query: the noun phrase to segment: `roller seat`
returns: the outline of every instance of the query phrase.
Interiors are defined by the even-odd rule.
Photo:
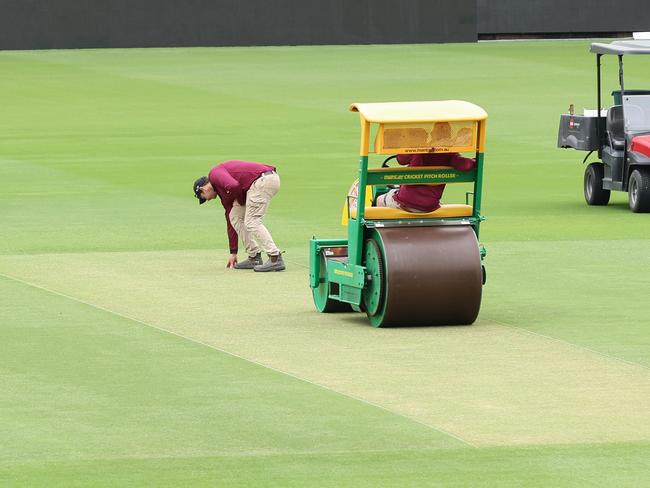
[[[365,220],[390,220],[413,219],[448,218],[471,217],[473,209],[471,205],[459,204],[444,204],[436,210],[431,212],[416,213],[394,208],[367,206],[365,208]],[[355,219],[357,213],[356,208],[350,209],[350,217]]]

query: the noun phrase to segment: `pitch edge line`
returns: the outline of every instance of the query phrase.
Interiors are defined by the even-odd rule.
[[[140,324],[169,334],[190,342],[201,345],[228,355],[276,372],[295,379],[334,393],[354,400],[403,418],[453,438],[466,445],[473,448],[480,448],[471,442],[443,429],[429,425],[423,422],[398,412],[393,411],[385,407],[373,403],[362,398],[335,390],[327,386],[305,379],[293,374],[265,364],[258,362],[219,348],[213,345],[143,321],[139,319],[129,316],[54,290],[0,272],[0,276],[26,285],[70,300]]]
[[[486,318],[485,321],[491,322],[499,326],[514,330],[520,333],[543,338],[547,340],[564,344],[580,350],[586,351],[599,356],[616,362],[620,362],[630,366],[638,367],[646,370],[650,370],[650,367],[637,362],[631,361],[604,353],[566,340],[546,335],[513,325]]]

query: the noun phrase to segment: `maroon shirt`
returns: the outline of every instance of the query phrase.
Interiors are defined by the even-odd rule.
[[[395,199],[402,207],[415,209],[426,212],[434,211],[440,207],[440,200],[445,188],[445,184],[438,185],[402,185],[395,195]],[[457,153],[430,153],[428,154],[402,154],[397,156],[397,160],[400,165],[417,166],[449,166],[461,171],[468,171],[474,168],[475,164],[475,159],[471,158],[466,158]]]
[[[229,214],[236,199],[240,205],[245,205],[246,201],[247,191],[255,180],[263,173],[269,171],[274,171],[276,167],[260,163],[237,160],[226,161],[212,168],[208,175],[208,179],[217,193],[225,210],[225,214],[230,251],[231,255],[238,253],[238,236],[229,219]]]

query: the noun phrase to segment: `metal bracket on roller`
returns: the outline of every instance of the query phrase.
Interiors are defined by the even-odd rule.
[[[468,219],[456,220],[447,219],[431,220],[423,220],[409,219],[407,220],[381,221],[376,221],[366,222],[365,225],[367,228],[410,227],[419,227],[442,226],[451,226],[472,225],[472,221]]]
[[[366,268],[363,266],[347,263],[335,261],[332,261],[327,271],[327,277],[330,282],[337,283],[350,287],[362,289],[365,283]]]

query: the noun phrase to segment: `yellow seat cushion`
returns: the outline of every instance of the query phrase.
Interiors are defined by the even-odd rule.
[[[394,208],[365,206],[365,219],[370,220],[416,219],[439,218],[468,217],[472,216],[472,206],[464,204],[444,204],[439,208],[433,212],[420,213],[410,212]],[[356,208],[350,210],[350,214],[351,218],[356,218]]]

